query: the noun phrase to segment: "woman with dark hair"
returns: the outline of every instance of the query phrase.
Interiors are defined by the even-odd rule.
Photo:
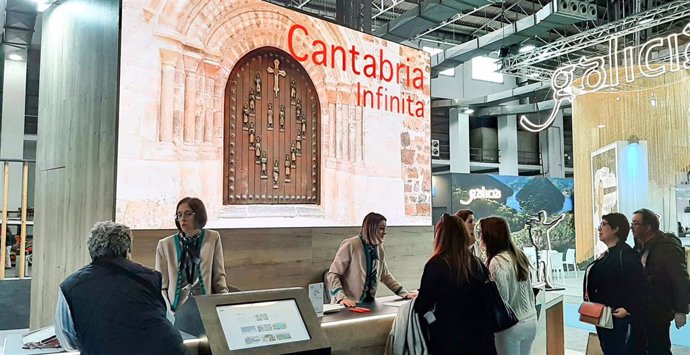
[[[327,279],[332,302],[341,304],[347,307],[354,307],[357,303],[373,301],[376,293],[379,280],[396,294],[406,298],[412,298],[416,295],[405,290],[389,271],[385,261],[385,253],[383,245],[386,234],[386,218],[380,214],[371,212],[364,219],[360,234],[342,241],[328,272]]]
[[[500,217],[489,217],[480,220],[480,239],[486,250],[488,267],[491,279],[495,281],[503,300],[511,307],[519,321],[516,325],[495,334],[496,347],[499,355],[529,355],[536,335],[536,321],[537,321],[534,295],[532,290],[530,272],[530,264],[528,259],[521,250],[516,247],[512,241],[509,226],[506,220]]]
[[[459,218],[463,223],[463,225],[467,228],[469,235],[471,243],[469,244],[474,245],[476,239],[474,234],[475,230],[475,220],[474,211],[467,209],[461,209],[456,212],[455,216]]]
[[[599,240],[606,244],[609,249],[587,267],[584,282],[584,300],[602,304],[611,307],[613,320],[613,329],[596,327],[602,350],[605,355],[612,355],[645,354],[645,344],[639,342],[644,336],[643,316],[647,310],[649,299],[649,292],[646,274],[641,262],[639,254],[626,243],[630,229],[630,225],[626,217],[619,213],[604,214],[598,229],[599,233]]]
[[[159,241],[156,253],[155,267],[162,275],[162,288],[173,312],[192,295],[205,295],[229,292],[226,280],[223,251],[220,236],[217,231],[204,229],[207,219],[206,209],[200,198],[186,197],[178,202],[175,217],[175,222],[178,232]]]
[[[470,239],[467,229],[458,217],[444,213],[436,227],[434,241],[434,253],[425,266],[417,299],[414,306],[415,311],[427,321],[429,333],[428,343],[431,354],[473,354],[492,355],[496,354],[493,332],[486,313],[483,284],[487,279],[488,271],[478,258],[472,255],[469,249]]]

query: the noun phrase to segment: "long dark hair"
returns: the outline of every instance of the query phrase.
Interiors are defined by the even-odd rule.
[[[521,250],[516,247],[512,241],[509,225],[505,219],[500,217],[488,217],[480,220],[481,238],[486,247],[487,259],[487,266],[495,256],[504,251],[508,251],[515,262],[515,266],[517,275],[519,281],[527,281],[529,278],[529,270],[530,264],[528,259]]]
[[[379,223],[387,220],[384,216],[378,213],[372,212],[366,215],[363,221],[361,231],[361,235],[364,242],[369,245],[380,245],[383,241],[381,237],[378,233],[378,227]]]
[[[477,271],[480,266],[475,261],[475,257],[469,252],[470,238],[467,230],[458,217],[444,213],[436,226],[434,242],[434,253],[432,257],[440,257],[448,266],[457,285],[459,285],[469,280],[471,274]]]

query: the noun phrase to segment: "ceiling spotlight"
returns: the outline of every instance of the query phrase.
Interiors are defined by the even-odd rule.
[[[528,45],[522,46],[519,50],[520,53],[524,53],[529,52],[535,49],[536,47],[536,46],[529,44]]]
[[[600,129],[607,127],[603,124],[600,124],[596,127]]]
[[[539,76],[539,74],[537,73],[532,73],[528,74],[528,77],[533,78],[538,78]]]
[[[463,110],[463,114],[471,115],[472,114],[476,111],[470,108],[466,108],[468,109]]]
[[[638,22],[639,25],[645,25],[650,23],[654,20],[651,18],[645,18],[647,19],[643,19]]]
[[[15,61],[22,61],[24,59],[21,55],[14,53],[10,54],[9,53],[8,59]]]

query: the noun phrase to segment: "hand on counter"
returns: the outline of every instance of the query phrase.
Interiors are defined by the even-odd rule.
[[[343,298],[340,302],[340,304],[344,306],[349,308],[354,307],[357,305],[357,302],[352,300],[346,299],[348,298]]]
[[[415,292],[410,292],[402,295],[399,295],[404,299],[412,299],[416,298],[418,294]]]

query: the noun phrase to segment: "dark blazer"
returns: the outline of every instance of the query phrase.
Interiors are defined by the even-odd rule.
[[[478,271],[471,281],[457,285],[451,274],[449,267],[441,257],[433,257],[425,266],[418,295],[414,307],[415,311],[422,317],[435,306],[434,314],[436,321],[428,325],[430,353],[435,355],[442,354],[469,354],[496,355],[493,332],[490,327],[489,320],[483,305],[485,301],[482,290],[482,284],[488,272],[477,258]],[[479,270],[479,266],[484,270],[483,275]]]
[[[631,314],[632,324],[640,324],[647,311],[649,300],[649,288],[645,271],[640,260],[639,254],[624,242],[619,242],[616,246],[609,248],[605,255],[591,263],[583,283],[583,289],[589,297],[589,301],[604,304],[614,309],[623,307]]]
[[[636,248],[641,256],[648,250],[645,268],[650,289],[650,305],[649,316],[655,320],[671,321],[676,313],[688,314],[688,304],[690,300],[690,279],[688,275],[685,252],[679,239],[671,234],[660,232],[646,245],[636,244]]]

